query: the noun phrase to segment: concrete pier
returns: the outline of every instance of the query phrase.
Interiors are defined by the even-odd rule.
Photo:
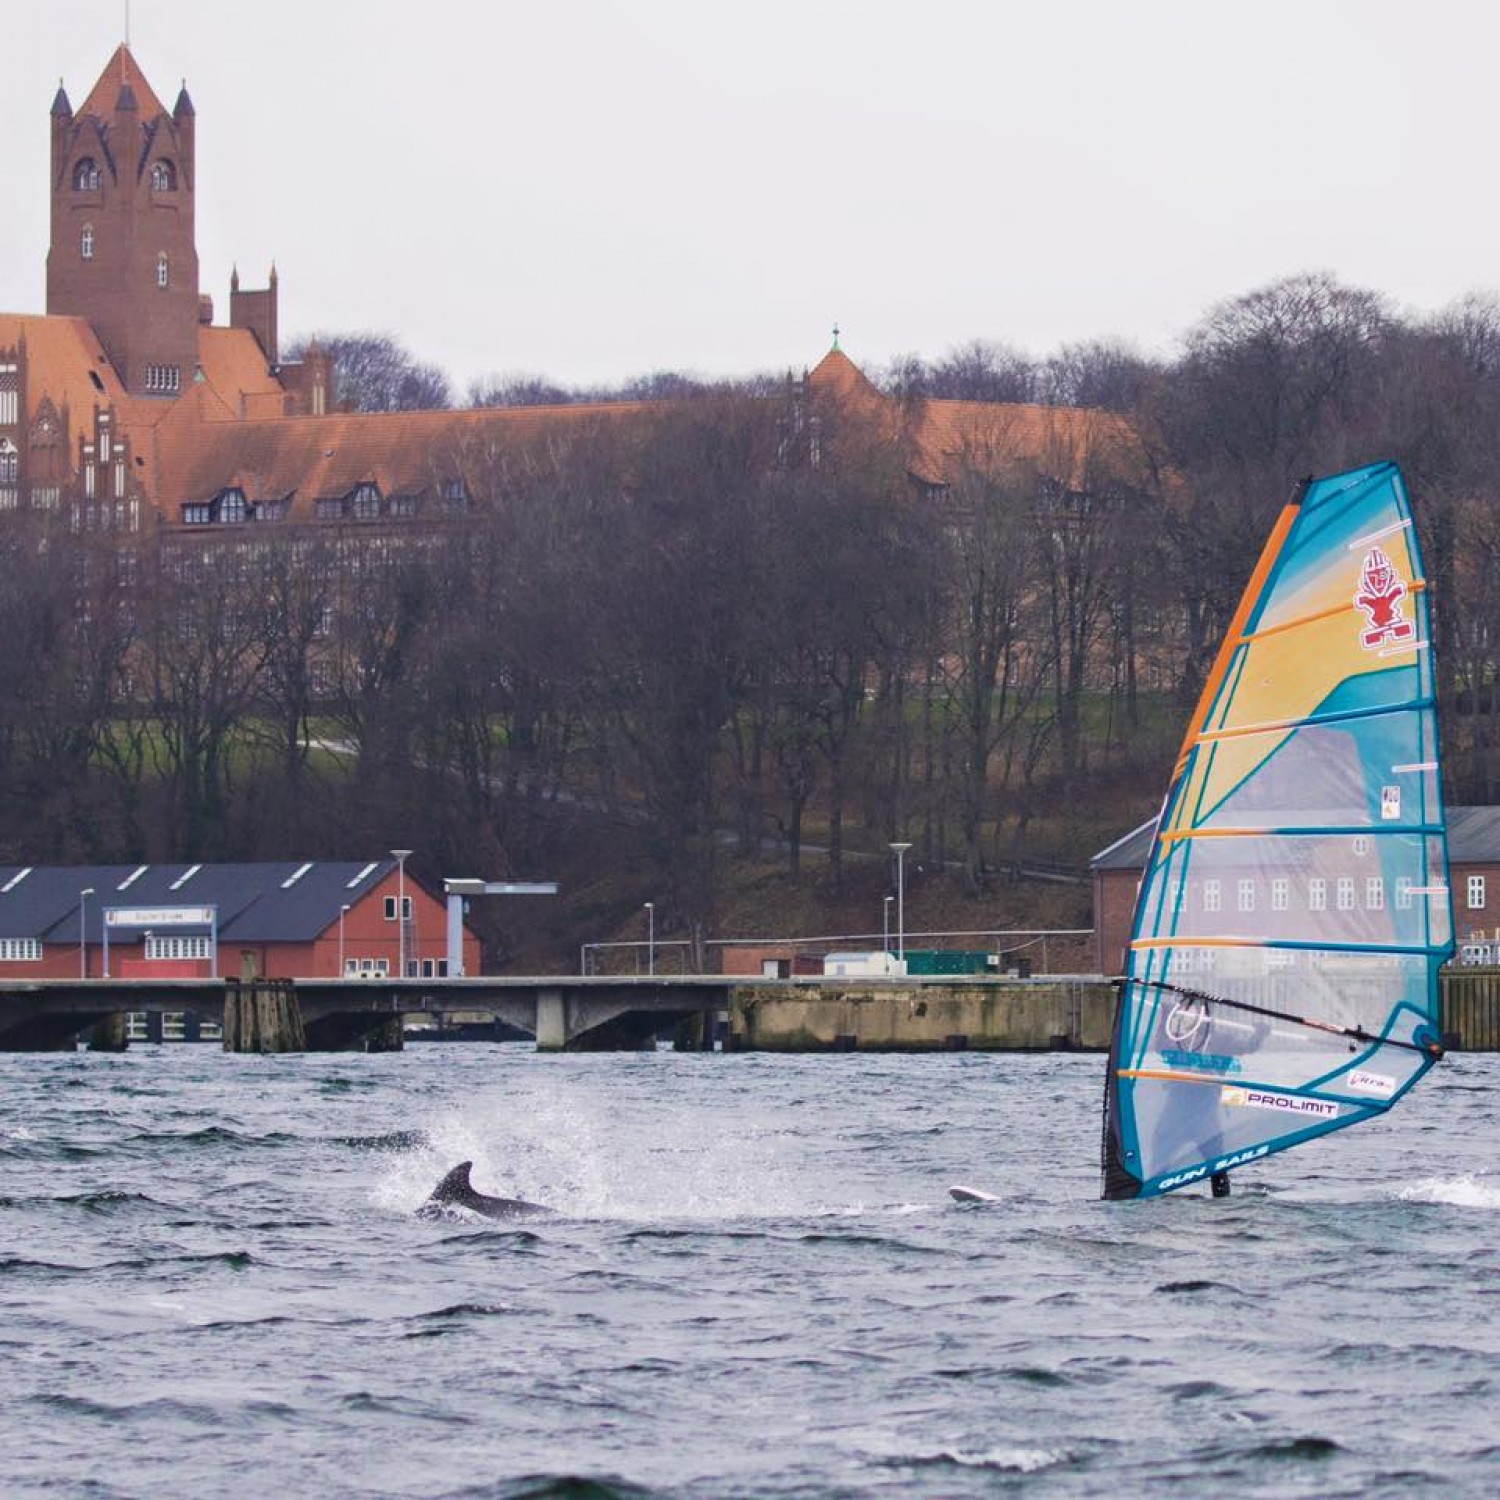
[[[804,984],[742,985],[730,996],[730,1028],[735,1050],[786,1051],[1108,1050],[1116,992],[1108,982],[1087,977],[1021,981],[847,983],[836,987],[825,981]]]

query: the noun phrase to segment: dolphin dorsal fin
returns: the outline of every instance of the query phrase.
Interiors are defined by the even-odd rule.
[[[445,1201],[471,1194],[473,1190],[470,1179],[472,1161],[466,1160],[454,1167],[439,1183],[432,1196],[439,1201]]]

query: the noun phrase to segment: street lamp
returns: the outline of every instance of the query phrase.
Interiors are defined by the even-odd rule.
[[[406,928],[406,901],[404,883],[404,861],[413,851],[409,849],[395,849],[390,852],[398,860],[398,907],[397,911],[398,929],[398,977],[406,978],[405,934]]]
[[[897,958],[904,961],[904,853],[912,846],[910,842],[892,841],[889,846],[897,857]]]
[[[347,974],[345,959],[345,918],[350,908],[349,904],[343,904],[340,909],[339,922],[339,975],[342,980]]]
[[[894,897],[888,893],[883,899],[883,952],[890,953],[890,908]]]
[[[87,979],[86,914],[86,904],[87,898],[95,893],[94,888],[88,887],[80,890],[80,916],[79,939],[80,961],[80,977]]]
[[[643,905],[648,917],[648,975],[654,976],[654,903],[648,901]]]

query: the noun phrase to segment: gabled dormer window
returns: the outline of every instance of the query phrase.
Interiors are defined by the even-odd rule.
[[[451,514],[463,514],[469,509],[469,496],[464,482],[461,478],[445,480],[442,486],[443,507]]]
[[[243,523],[246,519],[247,511],[244,490],[237,488],[228,488],[220,494],[218,502],[218,521],[222,524],[234,524]]]
[[[92,158],[83,157],[75,165],[73,176],[73,187],[75,191],[97,191],[99,187],[99,172],[97,164]]]
[[[367,483],[356,486],[352,498],[352,514],[355,520],[373,520],[379,517],[381,508],[380,493],[376,485]]]
[[[153,191],[162,192],[176,190],[176,175],[175,168],[169,160],[160,159],[153,163],[151,170],[151,186]]]
[[[81,259],[92,260],[94,253],[94,230],[92,225],[85,223],[80,232],[79,246]]]

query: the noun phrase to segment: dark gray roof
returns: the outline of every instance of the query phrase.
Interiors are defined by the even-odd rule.
[[[1112,869],[1116,868],[1138,870],[1145,868],[1158,819],[1153,817],[1122,836],[1091,859],[1090,866],[1093,870]]]
[[[1449,856],[1450,863],[1478,864],[1483,863],[1500,863],[1500,806],[1455,806],[1447,809]]]
[[[1447,808],[1449,859],[1453,864],[1485,864],[1500,863],[1500,806],[1454,806]],[[1146,866],[1157,821],[1152,817],[1091,858],[1091,869],[1098,871],[1112,869],[1141,870]]]
[[[220,942],[307,942],[336,925],[342,906],[354,904],[394,869],[397,862],[388,857],[368,861],[134,865],[54,867],[0,866],[0,937],[38,937],[44,942],[78,941],[80,892],[92,887],[83,912],[88,943],[101,943],[105,908],[216,906]]]

